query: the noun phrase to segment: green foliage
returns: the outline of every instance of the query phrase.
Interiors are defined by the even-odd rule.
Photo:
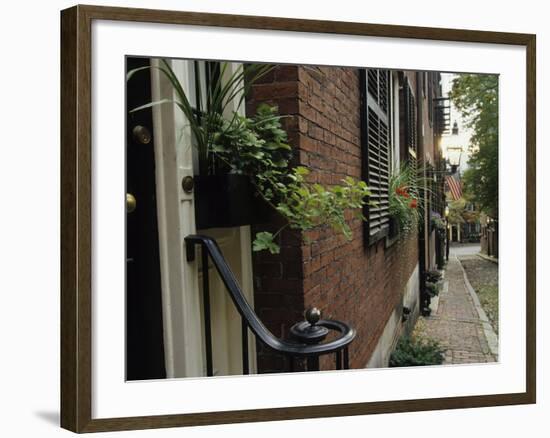
[[[425,272],[426,277],[427,281],[432,282],[437,282],[441,280],[442,278],[442,274],[440,271],[436,270],[430,270]]]
[[[326,187],[305,181],[310,171],[304,167],[288,168],[293,149],[287,142],[287,134],[282,127],[277,108],[264,104],[258,105],[255,116],[248,118],[233,111],[226,117],[229,102],[238,98],[237,107],[242,103],[252,84],[272,69],[270,65],[250,64],[242,65],[230,74],[228,63],[220,63],[220,69],[213,82],[207,86],[206,99],[199,95],[196,107],[191,105],[181,84],[167,61],[162,60],[160,66],[135,69],[128,73],[127,80],[143,69],[158,68],[172,84],[177,97],[174,101],[164,100],[149,103],[132,110],[136,111],[167,103],[174,104],[183,112],[188,121],[195,145],[199,152],[200,174],[232,173],[248,176],[260,195],[286,220],[286,224],[274,234],[266,231],[257,233],[253,245],[253,251],[267,250],[274,254],[281,251],[275,239],[284,228],[288,227],[302,231],[306,231],[321,225],[328,225],[349,239],[353,236],[344,214],[349,209],[354,210],[355,216],[364,220],[361,209],[370,193],[365,183],[349,177],[342,180],[342,184]]]
[[[428,294],[432,297],[439,295],[439,289],[440,291],[439,284],[440,283],[428,281],[425,284],[426,290]]]
[[[436,230],[441,231],[445,231],[446,227],[446,223],[438,212],[432,212],[431,215],[431,219],[432,223]]]
[[[288,166],[291,155],[291,147],[287,143],[287,135],[281,125],[281,116],[277,114],[277,107],[261,104],[257,109],[255,116],[251,118],[239,115],[234,116],[232,122],[220,116],[217,118],[218,126],[213,130],[211,150],[217,161],[216,171],[252,176],[257,175],[268,175],[274,178],[280,178],[288,172]]]
[[[458,199],[449,202],[449,214],[448,219],[450,224],[461,224],[467,222],[476,222],[479,218],[479,212],[475,211],[470,211],[466,208],[467,206],[467,200],[463,198]]]
[[[397,220],[400,232],[408,233],[416,228],[424,214],[424,204],[423,200],[431,193],[429,189],[429,180],[425,175],[424,169],[420,168],[415,171],[406,163],[404,163],[390,175],[389,188],[389,212],[391,217]]]
[[[327,188],[319,184],[306,182],[306,178],[309,173],[307,168],[300,166],[294,169],[282,179],[272,173],[264,173],[257,176],[257,187],[266,200],[270,201],[276,210],[286,219],[287,223],[284,227],[274,234],[263,232],[261,242],[253,245],[255,250],[268,249],[273,253],[278,253],[279,249],[274,240],[277,235],[287,226],[303,231],[307,231],[321,225],[327,225],[337,232],[343,234],[349,241],[352,237],[352,232],[346,220],[345,215],[346,210],[352,209],[356,218],[364,219],[361,209],[370,193],[365,182],[357,181],[350,177],[343,179],[341,185],[335,185]]]
[[[498,76],[494,75],[466,74],[460,74],[454,79],[450,97],[457,108],[467,121],[467,126],[473,130],[470,148],[471,155],[468,163],[469,167],[464,173],[463,178],[465,191],[479,207],[479,209],[494,218],[498,218]]]
[[[272,233],[266,232],[258,232],[253,243],[253,250],[256,251],[269,250],[273,254],[278,254],[280,251],[280,247],[273,241],[273,237]]]
[[[173,87],[176,96],[175,100],[162,99],[136,108],[131,112],[164,104],[175,104],[184,114],[188,122],[193,138],[193,143],[198,149],[200,170],[202,175],[213,174],[222,171],[225,164],[217,159],[215,147],[220,138],[225,138],[236,133],[243,133],[242,126],[243,120],[237,112],[233,111],[227,121],[222,115],[228,113],[229,105],[234,103],[236,108],[241,105],[254,82],[272,70],[274,66],[267,64],[241,64],[231,72],[231,63],[225,62],[219,63],[219,70],[216,74],[212,71],[213,83],[207,84],[206,93],[196,96],[196,106],[191,104],[182,85],[168,62],[162,58],[160,65],[141,67],[130,71],[127,75],[127,81],[140,71],[148,69],[157,69],[161,71]],[[203,88],[200,82],[200,75],[197,75],[197,89]],[[240,138],[245,142],[253,142],[252,138]],[[206,68],[210,68],[208,63]]]
[[[448,205],[449,209],[448,222],[454,224],[460,224],[465,222],[463,215],[465,211],[466,202],[464,198],[460,198],[456,200],[450,201]]]
[[[444,359],[444,350],[436,340],[417,337],[404,337],[399,340],[395,350],[392,353],[389,364],[392,367],[421,366],[428,365],[439,365],[443,363]]]

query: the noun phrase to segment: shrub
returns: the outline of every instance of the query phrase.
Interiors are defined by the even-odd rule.
[[[439,295],[439,284],[437,283],[427,281],[425,284],[426,290],[426,291],[432,298],[435,296]]]
[[[425,271],[426,276],[426,280],[432,282],[437,282],[441,280],[442,278],[442,274],[440,271],[436,270]]]
[[[433,227],[437,230],[440,231],[440,230],[445,231],[446,229],[446,223],[438,212],[432,211],[431,214],[431,219]]]
[[[444,357],[444,350],[436,340],[424,338],[403,337],[399,340],[397,345],[390,358],[389,366],[392,367],[418,366],[433,365],[439,365],[443,363]]]

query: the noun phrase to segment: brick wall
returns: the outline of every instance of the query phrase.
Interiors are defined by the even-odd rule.
[[[254,291],[254,303],[256,312],[269,330],[276,336],[288,339],[290,326],[303,319],[304,303],[301,238],[298,232],[286,229],[279,234],[278,241],[281,248],[280,254],[273,255],[268,252],[253,253]],[[263,102],[278,106],[280,114],[287,116],[283,120],[283,125],[289,136],[289,143],[295,147],[299,137],[298,114],[299,95],[303,88],[298,79],[298,68],[294,66],[280,66],[256,83],[246,103],[247,114],[253,114],[258,104]],[[288,369],[288,365],[281,356],[275,354],[257,342],[258,371],[263,373],[270,372],[279,372]],[[253,235],[258,231],[270,231],[274,233],[281,228],[284,223],[276,213],[272,213],[270,224],[252,228]],[[299,164],[299,151],[295,150],[293,165]]]
[[[322,227],[306,233],[304,240],[294,233],[282,233],[280,242],[282,246],[281,254],[275,256],[263,253],[254,255],[255,299],[256,310],[264,322],[275,335],[285,337],[291,325],[301,319],[304,309],[313,306],[321,308],[324,317],[342,320],[356,328],[358,335],[350,349],[351,368],[364,367],[373,351],[392,311],[401,304],[403,289],[418,260],[416,235],[398,242],[387,248],[384,239],[365,249],[363,242],[363,227],[360,220],[352,218],[350,213],[349,218],[354,240],[348,241],[342,236],[336,234],[328,227]],[[291,115],[284,122],[295,152],[294,163],[308,166],[311,170],[311,180],[326,185],[338,184],[344,176],[361,177],[360,111],[359,78],[358,70],[351,68],[330,68],[308,69],[292,66],[281,66],[256,84],[247,103],[247,111],[251,113],[259,102],[266,102],[278,105],[281,114]],[[259,347],[258,364],[260,372],[275,371],[285,364]],[[333,369],[333,358],[326,357],[321,362],[323,368]],[[269,227],[275,231],[278,225],[275,218]]]

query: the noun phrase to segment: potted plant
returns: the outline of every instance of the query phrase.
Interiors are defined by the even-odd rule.
[[[426,281],[431,282],[437,283],[438,282],[442,279],[442,275],[441,271],[437,270],[430,270],[425,272],[426,280]]]
[[[390,233],[390,236],[394,237],[401,233],[406,234],[413,230],[418,222],[420,215],[420,205],[418,192],[416,178],[411,169],[407,164],[403,164],[400,168],[392,173],[390,177],[389,190]]]
[[[196,176],[195,208],[197,228],[228,227],[262,223],[268,221],[270,208],[255,182],[258,177],[278,175],[287,170],[292,148],[287,143],[287,134],[282,128],[277,108],[266,105],[259,105],[253,117],[249,118],[235,113],[231,121],[222,117],[218,117],[218,125],[213,127],[212,139],[209,147],[211,165]]]
[[[431,212],[431,228],[432,230],[436,230],[438,233],[445,232],[446,226],[445,222],[442,217],[438,212],[432,211]]]
[[[275,144],[267,137],[275,131],[285,133],[280,128],[280,117],[270,111],[268,116],[264,109],[251,119],[242,116],[236,111],[228,111],[230,103],[237,98],[237,108],[254,82],[269,72],[273,67],[268,65],[252,64],[243,65],[230,73],[230,63],[208,63],[206,67],[213,78],[207,87],[207,91],[196,96],[196,104],[192,105],[184,89],[169,63],[162,59],[158,66],[147,66],[130,71],[127,76],[127,80],[140,71],[154,68],[159,69],[169,81],[175,91],[176,99],[151,102],[133,109],[132,112],[163,104],[172,104],[182,111],[186,118],[198,156],[198,172],[194,176],[194,190],[196,225],[198,229],[218,227],[230,227],[265,222],[267,217],[265,204],[252,185],[249,178],[237,170],[232,171],[230,164],[221,157],[221,151],[229,146],[234,148],[234,155],[246,160],[251,155],[259,156],[270,150],[269,155],[276,155],[275,148],[290,150],[285,135],[279,135]],[[200,90],[202,84],[197,84]],[[222,116],[229,113],[229,117]],[[269,142],[269,149],[265,146]]]
[[[252,246],[255,251],[267,250],[278,254],[279,248],[276,238],[285,227],[305,231],[321,225],[327,225],[351,239],[351,230],[345,219],[345,211],[352,209],[357,217],[363,218],[361,210],[371,192],[364,181],[357,181],[350,177],[343,179],[341,184],[328,187],[307,182],[308,169],[304,167],[291,168],[289,164],[292,152],[275,106],[259,105],[254,117],[246,117],[228,109],[232,100],[238,99],[236,107],[240,106],[253,83],[271,70],[273,66],[257,64],[244,64],[229,75],[228,63],[220,63],[212,76],[213,80],[207,87],[206,98],[197,98],[197,106],[192,106],[181,84],[168,63],[163,59],[158,67],[146,67],[128,72],[128,80],[141,69],[158,68],[168,79],[176,92],[177,100],[151,102],[132,110],[136,111],[162,104],[174,104],[183,112],[188,121],[194,144],[198,149],[200,173],[195,177],[197,189],[195,193],[197,228],[204,228],[216,226],[232,226],[258,223],[258,219],[245,214],[247,209],[254,213],[270,210],[279,213],[286,221],[277,232],[257,232]]]
[[[430,282],[428,281],[425,283],[426,291],[430,297],[431,299],[439,294],[439,284],[434,282]]]

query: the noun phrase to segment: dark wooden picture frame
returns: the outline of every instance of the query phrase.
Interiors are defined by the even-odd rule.
[[[280,420],[461,408],[536,403],[536,222],[536,159],[535,155],[536,109],[536,39],[536,35],[478,31],[264,17],[89,6],[76,6],[61,12],[61,426],[75,432],[90,432]],[[93,20],[108,20],[287,31],[419,39],[442,41],[486,43],[522,46],[526,48],[526,159],[527,163],[526,200],[526,392],[518,393],[327,405],[119,418],[92,419],[92,295],[91,281],[92,214],[91,99],[91,26]]]

